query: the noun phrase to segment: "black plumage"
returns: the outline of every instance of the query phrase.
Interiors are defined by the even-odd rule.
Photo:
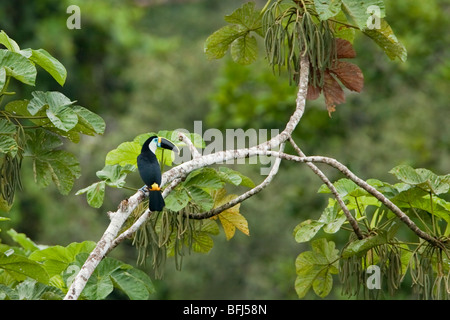
[[[151,149],[151,144],[155,152],[157,147],[161,147],[169,150],[177,149],[176,146],[166,139],[155,136],[152,136],[145,141],[142,147],[140,155],[137,158],[137,164],[139,173],[149,192],[149,209],[152,211],[161,211],[165,205],[164,199],[163,199],[160,188],[162,175],[159,163],[155,154]]]

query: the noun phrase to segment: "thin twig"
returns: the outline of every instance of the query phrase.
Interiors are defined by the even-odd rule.
[[[306,163],[315,174],[319,176],[319,177],[327,186],[335,197],[340,206],[358,238],[359,239],[363,239],[364,237],[355,218],[352,215],[342,199],[334,186],[326,176],[317,166],[310,162]],[[302,157],[307,157],[301,150],[292,138],[290,136],[289,140],[291,144],[294,148],[298,154],[298,155]]]
[[[335,159],[326,157],[318,156],[301,157],[293,155],[271,151],[266,152],[261,154],[274,156],[293,161],[306,163],[313,162],[325,163],[339,170],[340,171],[351,180],[371,194],[381,202],[388,208],[417,235],[421,238],[438,247],[443,248],[443,244],[436,238],[423,231],[399,208],[380,192],[363,180],[358,177],[344,165]]]
[[[190,139],[183,133],[182,132],[178,132],[178,139],[183,142],[187,145],[194,159],[200,157],[201,155]]]
[[[281,158],[276,158],[276,159],[267,177],[257,186],[239,196],[224,204],[218,207],[214,208],[209,211],[201,213],[194,214],[190,214],[190,219],[206,219],[215,216],[232,207],[242,202],[261,191],[272,182],[273,179],[278,172],[279,166],[281,162]],[[285,143],[280,144],[280,152],[283,152],[284,150]]]

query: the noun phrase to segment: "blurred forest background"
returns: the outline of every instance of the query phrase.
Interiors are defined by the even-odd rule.
[[[1,224],[0,241],[11,242],[5,231],[12,227],[40,244],[61,245],[87,240],[98,241],[108,224],[107,211],[115,210],[119,202],[132,194],[130,190],[107,190],[106,200],[101,210],[89,207],[84,196],[75,196],[76,191],[98,180],[94,173],[103,168],[106,153],[141,133],[182,128],[193,131],[194,120],[203,120],[203,128],[282,129],[295,106],[295,88],[288,85],[288,81],[274,76],[261,55],[258,62],[248,67],[233,64],[230,58],[209,62],[203,51],[204,40],[225,23],[222,17],[243,4],[243,0],[127,0],[43,0],[37,1],[9,0],[0,2],[0,27],[23,48],[43,48],[60,60],[68,69],[68,79],[63,89],[45,73],[38,73],[37,90],[57,90],[103,117],[107,125],[104,137],[84,137],[77,145],[68,141],[64,145],[80,159],[82,174],[69,196],[61,196],[53,185],[43,191],[36,188],[29,163],[23,165],[24,190],[17,195],[9,221]],[[450,4],[448,0],[386,0],[387,19],[399,39],[408,49],[407,63],[393,62],[368,39],[359,35],[354,44],[358,56],[356,61],[365,75],[365,87],[362,93],[348,95],[346,103],[338,106],[330,119],[322,99],[307,104],[306,112],[295,133],[296,140],[307,155],[322,155],[336,158],[363,179],[376,178],[391,182],[396,181],[387,171],[399,164],[428,168],[438,174],[447,174],[450,170],[450,109],[448,105],[450,88]],[[172,260],[168,259],[164,279],[155,281],[158,290],[155,299],[298,299],[294,289],[295,273],[295,257],[309,246],[296,243],[292,235],[294,227],[303,220],[319,217],[327,202],[326,195],[316,193],[322,182],[305,166],[283,162],[278,176],[268,188],[242,205],[241,210],[249,222],[250,238],[239,232],[228,242],[223,233],[215,238],[215,246],[209,254],[193,254],[184,257],[181,272],[176,270]],[[111,256],[136,266],[137,250],[128,242],[113,251]],[[73,3],[81,8],[81,30],[68,30],[66,8]],[[257,165],[240,165],[237,169],[250,176],[257,183],[263,179]],[[128,178],[127,185],[137,188],[142,184],[137,174]],[[10,89],[29,99],[30,90],[16,85]],[[333,240],[340,249],[347,239],[334,236]],[[406,298],[410,289],[406,283],[404,293],[389,298]],[[336,286],[329,298],[340,299],[340,290]],[[336,171],[325,169],[331,179],[341,178]],[[257,6],[262,7],[266,1],[257,1]],[[151,272],[150,265],[140,267]]]

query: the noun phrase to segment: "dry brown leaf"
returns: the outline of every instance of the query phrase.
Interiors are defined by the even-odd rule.
[[[354,58],[356,57],[356,53],[351,43],[347,40],[336,38],[336,45],[337,57],[338,59],[345,58]]]
[[[307,94],[306,99],[310,100],[314,100],[318,98],[320,94],[321,90],[320,88],[315,87],[311,85],[309,85]]]
[[[323,91],[325,99],[326,106],[329,113],[330,114],[335,111],[336,104],[340,104],[345,102],[345,95],[343,90],[340,85],[337,81],[329,72],[324,72],[324,82]]]
[[[338,61],[335,67],[330,71],[335,74],[345,87],[346,87],[350,90],[354,91],[359,92],[363,89],[364,83],[364,79],[363,74],[359,67],[352,63],[344,61]]]

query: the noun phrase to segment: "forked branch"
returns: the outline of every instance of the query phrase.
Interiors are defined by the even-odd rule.
[[[186,135],[180,134],[179,139],[185,142],[193,155],[193,159],[179,165],[164,173],[162,177],[162,186],[167,185],[163,193],[164,198],[193,170],[229,160],[263,155],[276,157],[276,160],[269,174],[259,185],[227,203],[210,211],[192,216],[191,218],[204,219],[219,214],[225,210],[238,204],[261,191],[270,184],[277,172],[281,159],[305,163],[319,176],[330,189],[336,198],[359,240],[363,238],[357,222],[351,214],[334,187],[327,177],[312,163],[324,163],[337,169],[354,182],[374,196],[393,212],[413,231],[421,238],[437,246],[443,246],[438,240],[419,229],[407,215],[381,193],[351,172],[348,168],[334,159],[325,157],[315,156],[306,157],[292,139],[292,134],[299,122],[304,112],[308,87],[309,71],[309,63],[306,55],[301,57],[300,66],[301,64],[298,90],[296,100],[296,108],[282,132],[264,143],[248,148],[222,151],[202,156],[197,151],[192,143]],[[123,233],[118,235],[123,225],[135,208],[147,197],[143,191],[138,191],[128,199],[121,202],[117,211],[108,213],[111,220],[110,224],[72,283],[64,299],[69,300],[78,299],[88,280],[102,259],[115,247],[125,239],[130,238],[147,220],[152,213],[148,209],[136,220],[134,224]],[[284,153],[284,145],[289,140],[299,155],[297,156]],[[279,147],[279,151],[273,150]]]

